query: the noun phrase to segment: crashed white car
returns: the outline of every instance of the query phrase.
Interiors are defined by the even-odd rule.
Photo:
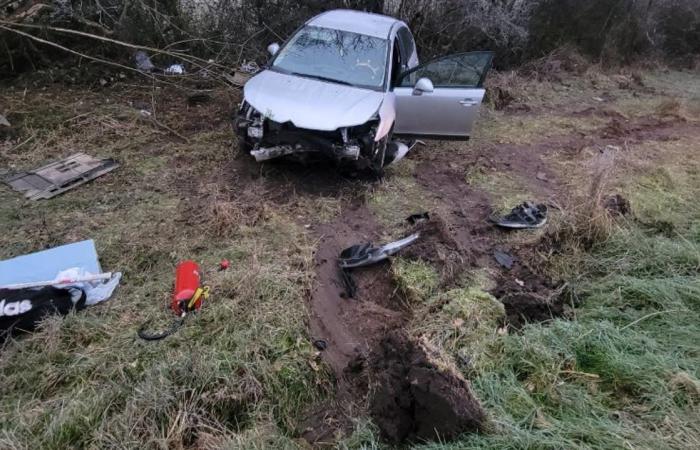
[[[286,156],[302,158],[320,154],[341,161],[349,161],[380,173],[382,167],[403,157],[410,147],[395,138],[437,138],[468,139],[485,92],[482,86],[493,57],[491,52],[463,53],[444,57],[419,65],[414,38],[404,22],[386,16],[348,10],[333,10],[314,17],[297,30],[284,45],[272,44],[267,48],[273,57],[263,70],[248,81],[244,87],[244,96],[234,125],[250,153],[258,162]]]

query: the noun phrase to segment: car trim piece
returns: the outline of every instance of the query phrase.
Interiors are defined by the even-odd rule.
[[[405,133],[395,133],[394,136],[406,139],[425,139],[432,140],[455,141],[466,141],[470,140],[470,135],[454,135],[432,134]]]

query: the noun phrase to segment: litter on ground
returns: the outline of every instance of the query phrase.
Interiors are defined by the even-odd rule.
[[[511,255],[503,251],[496,249],[493,253],[494,258],[498,263],[498,264],[507,269],[511,269],[516,259]]]
[[[495,224],[504,228],[518,229],[537,228],[542,227],[547,221],[547,206],[543,204],[534,204],[530,202],[526,202],[515,207],[506,215],[500,218],[492,219]]]
[[[201,271],[199,265],[195,262],[191,260],[186,260],[179,263],[176,268],[173,296],[171,302],[170,307],[177,316],[176,318],[166,330],[158,332],[153,332],[148,330],[150,322],[144,323],[137,333],[140,338],[148,341],[159,340],[164,338],[176,332],[184,323],[185,318],[191,313],[197,311],[202,307],[203,301],[209,299],[209,286],[201,286]]]
[[[365,266],[377,263],[396,253],[414,242],[420,237],[420,233],[415,233],[405,238],[386,244],[380,247],[372,247],[371,243],[355,245],[345,249],[341,252],[339,261],[340,267],[345,269]]]
[[[152,72],[155,68],[155,66],[152,62],[148,54],[141,50],[140,50],[135,53],[134,58],[137,69],[143,72],[148,73]]]
[[[103,175],[120,166],[114,159],[98,159],[83,153],[77,153],[66,158],[48,164],[35,170],[7,175],[2,181],[16,191],[24,193],[27,198],[33,200],[48,199],[53,197]]]
[[[412,225],[414,225],[421,222],[427,221],[431,218],[428,212],[421,212],[423,213],[418,213],[410,215],[405,219]]]
[[[185,74],[185,69],[183,65],[181,64],[172,64],[165,69],[165,74],[174,75],[181,75]]]
[[[20,256],[0,262],[0,339],[4,339],[16,330],[31,331],[47,315],[55,313],[66,314],[73,309],[79,310],[87,306],[91,306],[109,299],[120,282],[121,273],[102,272],[93,240],[86,240],[79,242]]]

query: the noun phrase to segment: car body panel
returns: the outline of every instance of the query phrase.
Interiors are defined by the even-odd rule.
[[[402,75],[398,86],[393,89],[396,97],[397,118],[394,133],[402,135],[456,138],[468,139],[485,94],[482,86],[487,72],[490,68],[493,56],[493,52],[468,52],[438,58],[411,69]],[[418,81],[428,78],[432,89],[428,93],[414,88]]]
[[[395,123],[396,117],[396,98],[394,92],[389,92],[385,97],[379,109],[378,113],[380,121],[374,140],[379,141],[387,135],[391,130]]]
[[[376,114],[386,94],[382,92],[280,73],[269,70],[265,70],[248,81],[244,87],[244,96],[246,101],[265,117],[280,123],[292,122],[296,127],[326,131],[363,124]]]
[[[340,9],[325,12],[320,14],[309,20],[306,24],[320,27],[352,32],[385,39],[389,37],[392,29],[397,23],[404,23],[396,19],[388,16],[351,10],[346,10]]]
[[[412,87],[396,87],[394,91],[396,98],[396,120],[394,133],[398,135],[406,135],[432,137],[468,138],[471,133],[481,103],[485,93],[484,88],[434,88],[433,92],[414,95]]]

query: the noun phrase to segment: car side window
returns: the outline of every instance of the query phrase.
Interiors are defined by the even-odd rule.
[[[403,27],[398,30],[398,36],[404,51],[405,59],[407,61],[415,50],[415,44],[412,36],[410,32],[407,28]]]
[[[391,68],[391,86],[393,87],[397,85],[401,76],[405,58],[402,53],[401,48],[398,38],[394,42],[392,55]]]
[[[453,55],[437,59],[420,66],[404,75],[400,82],[400,86],[405,87],[412,87],[421,78],[426,78],[430,79],[435,87],[480,87],[483,81],[484,76],[490,67],[491,62],[493,55],[491,52],[473,52]]]

